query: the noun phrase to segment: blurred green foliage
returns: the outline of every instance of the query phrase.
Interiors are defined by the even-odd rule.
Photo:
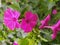
[[[31,11],[38,14],[39,18],[39,20],[41,20],[45,18],[48,14],[51,14],[52,19],[51,20],[49,23],[51,25],[57,22],[60,18],[60,0],[19,0],[17,3],[16,0],[12,0],[12,1],[7,0],[7,3],[6,0],[2,0],[2,7],[0,7],[0,27],[1,25],[0,30],[0,42],[2,43],[6,43],[6,45],[12,45],[14,41],[16,41],[20,44],[18,45],[38,45],[39,42],[41,42],[41,45],[60,45],[60,33],[58,33],[58,35],[56,39],[55,40],[51,40],[51,33],[52,33],[51,29],[44,29],[44,31],[41,31],[38,29],[33,30],[31,33],[27,34],[27,35],[24,39],[23,35],[24,37],[23,33],[24,34],[21,30],[22,29],[18,29],[16,30],[15,28],[15,31],[9,31],[11,30],[7,29],[8,28],[3,25],[3,14],[5,10],[7,7],[12,8],[21,12],[21,19],[24,15],[24,12],[27,11]],[[52,14],[52,11],[53,9],[57,9],[58,11],[59,12],[55,15]],[[17,31],[18,30],[20,31]],[[39,43],[39,45],[40,45],[40,44]]]

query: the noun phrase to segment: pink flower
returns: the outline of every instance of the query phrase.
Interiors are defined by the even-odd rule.
[[[18,45],[18,44],[15,40],[13,44],[14,45]]]
[[[52,14],[56,15],[57,14],[57,10],[55,8],[52,12]]]
[[[42,24],[38,27],[41,29],[43,29],[45,25],[46,26],[47,26],[49,21],[50,21],[50,14],[48,14],[48,15],[45,19],[40,21],[41,23]]]
[[[51,28],[53,32],[52,37],[53,41],[56,37],[59,30],[60,32],[60,19],[57,23],[52,26],[45,26],[45,28]]]
[[[10,30],[14,30],[14,29],[19,27],[19,24],[18,19],[20,15],[20,13],[18,11],[10,9],[9,7],[4,13],[4,23]]]
[[[57,35],[57,31],[53,32],[53,34],[51,36],[53,40],[55,39]]]
[[[25,31],[23,32],[27,32],[27,33],[32,31],[32,29],[36,26],[38,19],[38,15],[32,13],[32,12],[29,11],[25,13],[25,17],[23,18],[21,24],[21,28]]]

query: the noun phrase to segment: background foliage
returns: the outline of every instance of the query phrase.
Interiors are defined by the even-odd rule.
[[[7,29],[7,27],[4,26],[3,24],[3,15],[4,15],[4,10],[8,7],[12,8],[21,12],[21,19],[24,16],[24,13],[25,11],[31,11],[38,14],[39,17],[39,20],[41,20],[44,19],[48,14],[51,14],[52,17],[51,21],[49,22],[49,25],[51,25],[55,23],[58,21],[58,19],[60,19],[60,0],[20,0],[17,3],[16,0],[1,0],[2,1],[2,7],[0,7],[0,45],[12,45],[14,41],[17,41],[19,43],[19,45],[27,45],[28,44],[28,45],[60,45],[60,32],[58,34],[57,38],[54,40],[51,39],[51,36],[50,36],[52,32],[51,29],[44,29],[44,31],[39,31],[39,29],[37,29],[35,31],[37,31],[36,33],[34,31],[28,34],[23,33],[23,31],[21,29],[17,29],[18,30],[12,31]],[[55,15],[52,14],[52,11],[53,9],[57,9],[58,13]],[[41,35],[40,38],[38,36]],[[25,38],[28,37],[28,38]],[[29,35],[27,36],[27,35]],[[43,36],[41,37],[41,36]],[[44,37],[42,38],[42,37]],[[39,24],[38,25],[39,25]],[[37,30],[38,30],[38,31]],[[33,32],[34,32],[34,33]],[[26,37],[25,36],[26,36]],[[38,44],[37,44],[38,43]]]

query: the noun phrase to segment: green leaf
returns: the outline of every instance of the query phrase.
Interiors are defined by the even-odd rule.
[[[0,41],[4,40],[4,38],[2,37],[0,37]]]
[[[40,36],[41,40],[47,42],[48,42],[48,40]]]
[[[7,30],[7,28],[3,23],[3,30]]]
[[[21,10],[19,4],[20,3],[18,3],[14,0],[13,0],[13,4],[12,4],[8,7],[11,7],[16,10],[20,11]]]
[[[55,2],[49,2],[48,5],[48,10],[50,10],[55,4]]]
[[[29,41],[29,45],[34,45],[34,43],[35,43],[33,39],[28,39]]]
[[[25,38],[23,39],[21,39],[21,41],[20,45],[28,45],[29,43],[27,39]]]

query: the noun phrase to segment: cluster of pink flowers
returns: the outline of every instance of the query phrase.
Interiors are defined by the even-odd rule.
[[[28,11],[26,12],[24,18],[21,19],[23,20],[19,23],[18,19],[20,15],[21,14],[17,11],[10,8],[8,8],[4,13],[4,23],[10,30],[14,30],[16,28],[21,28],[25,31],[23,32],[31,32],[36,25],[37,23],[38,18],[37,14],[33,14],[32,12]]]
[[[53,34],[51,36],[53,40],[56,38],[58,31],[60,31],[60,20],[55,24],[51,26],[48,25],[48,21],[49,22],[51,17],[49,13],[48,15],[45,19],[40,21],[41,23],[40,28],[39,26],[40,29],[47,28],[51,28],[53,32]],[[52,14],[56,15],[57,14],[57,10],[54,9],[52,12]]]
[[[20,28],[24,30],[24,32],[28,33],[29,31],[30,33],[37,24],[38,20],[38,15],[33,13],[30,11],[25,12],[24,16],[25,17],[20,20],[23,20],[19,23],[18,17],[19,19],[20,15],[20,12],[17,11],[10,8],[8,8],[4,13],[4,22],[5,26],[7,26],[10,30],[14,30],[16,28]],[[60,31],[60,20],[55,24],[53,26],[49,26],[48,23],[49,22],[51,17],[49,13],[48,16],[44,19],[39,22],[41,22],[41,26],[40,24],[39,29],[47,28],[51,28],[53,32],[52,37],[52,39],[55,39],[57,35],[57,32]],[[54,14],[57,14],[57,10],[54,9],[52,13],[52,14],[56,15]]]

